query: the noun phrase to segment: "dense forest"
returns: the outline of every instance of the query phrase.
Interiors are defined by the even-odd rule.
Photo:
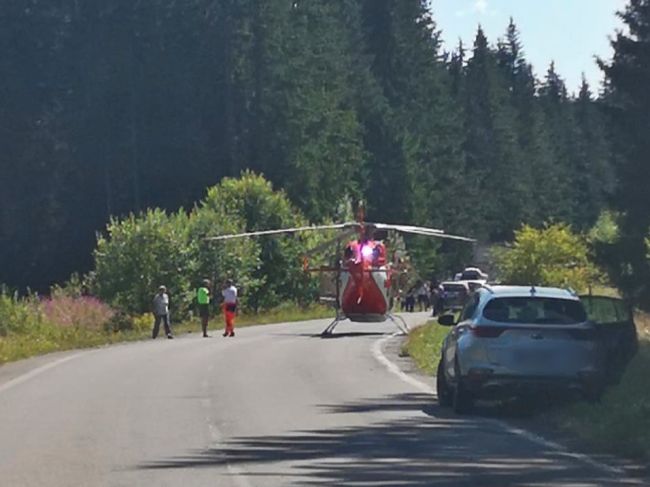
[[[425,0],[266,0],[153,0],[149,1],[5,0],[0,17],[0,245],[0,283],[41,288],[91,267],[96,234],[104,229],[111,215],[120,216],[150,208],[191,209],[208,187],[248,169],[266,175],[313,222],[338,218],[347,201],[364,199],[369,219],[432,225],[495,242],[508,239],[523,222],[535,225],[551,220],[567,222],[579,230],[589,228],[621,192],[628,196],[620,210],[637,209],[627,222],[639,268],[646,256],[638,257],[650,220],[647,191],[635,175],[648,179],[646,150],[649,123],[647,100],[649,1],[632,0],[625,20],[631,27],[631,36],[619,35],[613,42],[619,55],[602,63],[608,77],[605,87],[590,87],[585,80],[578,94],[570,94],[554,66],[535,68],[545,75],[536,79],[513,20],[499,39],[489,41],[479,27],[472,47],[460,45],[450,52],[442,50],[438,26]]]

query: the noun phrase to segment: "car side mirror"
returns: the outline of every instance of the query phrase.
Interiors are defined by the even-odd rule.
[[[441,315],[438,319],[438,324],[442,326],[453,326],[456,324],[456,320],[454,315],[452,314],[444,314],[446,315]]]

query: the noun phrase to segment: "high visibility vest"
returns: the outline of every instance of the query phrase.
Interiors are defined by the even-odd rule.
[[[197,300],[198,304],[209,304],[209,291],[208,289],[204,287],[200,287],[197,291]]]

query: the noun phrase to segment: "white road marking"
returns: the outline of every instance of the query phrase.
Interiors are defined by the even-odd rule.
[[[621,476],[626,474],[623,469],[606,464],[591,457],[589,455],[571,452],[566,447],[528,431],[514,427],[502,421],[494,419],[487,418],[484,420],[504,429],[510,433],[524,438],[532,442],[552,450],[564,456],[577,460],[606,473],[613,476]],[[395,375],[403,381],[413,386],[422,392],[433,395],[437,397],[436,391],[429,385],[402,371],[396,364],[386,357],[382,350],[385,343],[389,340],[401,334],[397,333],[380,339],[374,342],[371,348],[372,353],[375,359],[384,365],[388,371]]]
[[[81,356],[92,352],[87,351],[74,354],[49,363],[34,369],[26,373],[8,381],[0,386],[0,394],[35,377],[49,370]]]

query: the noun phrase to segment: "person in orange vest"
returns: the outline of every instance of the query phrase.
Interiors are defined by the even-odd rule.
[[[225,283],[225,287],[222,291],[223,301],[223,308],[225,323],[225,328],[223,336],[235,337],[234,328],[234,323],[237,310],[238,300],[237,288],[234,285],[232,280],[228,279]]]

